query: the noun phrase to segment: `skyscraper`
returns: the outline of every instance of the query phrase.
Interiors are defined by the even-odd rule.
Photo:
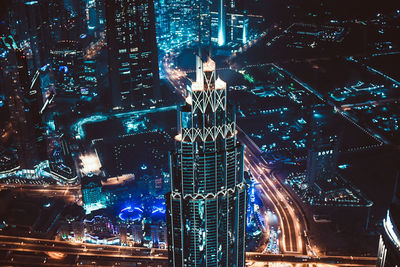
[[[11,36],[5,36],[1,38],[0,45],[6,56],[2,60],[2,71],[6,100],[10,113],[10,119],[15,135],[15,143],[21,168],[32,168],[46,158],[45,143],[43,137],[41,117],[39,113],[42,103],[42,94],[40,86],[37,82],[37,77],[31,82],[28,71],[27,59],[24,53],[16,44]]]
[[[21,48],[27,58],[29,71],[34,72],[39,68],[48,63],[50,54],[49,52],[62,37],[62,31],[66,29],[68,18],[65,17],[64,7],[64,1],[54,0],[39,1],[11,0],[12,4],[8,8],[8,19],[9,32],[14,38],[19,48]]]
[[[235,111],[227,101],[226,83],[216,76],[215,62],[208,58],[207,63],[197,59],[197,69],[201,68],[201,73],[192,84],[191,91],[185,105],[180,108],[178,128],[179,133],[176,137],[176,150],[170,154],[171,182],[171,192],[166,195],[168,232],[169,260],[171,266],[245,266],[246,203],[247,199],[247,186],[243,174],[243,147],[237,140],[236,134]]]
[[[146,107],[155,102],[158,96],[159,80],[155,25],[154,7],[153,1],[147,0],[106,0],[106,28],[109,64],[110,80],[112,100],[112,106],[114,110]]]
[[[393,199],[392,203],[387,211],[385,219],[383,221],[383,231],[381,237],[380,235],[379,243],[377,259],[377,267],[381,267],[398,266],[400,262],[400,197],[400,183],[397,177],[395,185],[395,190]]]
[[[82,89],[85,81],[84,64],[84,60],[83,51],[80,44],[75,41],[65,40],[57,43],[56,47],[50,51],[54,78],[55,82],[55,87],[59,94],[80,95]]]
[[[218,45],[220,46],[224,46],[226,43],[226,9],[225,0],[218,0]]]

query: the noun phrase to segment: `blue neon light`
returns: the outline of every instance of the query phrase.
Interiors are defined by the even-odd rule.
[[[59,69],[60,73],[61,72],[67,73],[69,70],[67,66],[60,66]]]
[[[124,221],[128,220],[133,221],[140,221],[142,217],[143,211],[141,208],[137,207],[131,208],[133,207],[129,206],[121,210],[119,214],[119,218]]]
[[[152,214],[159,213],[165,214],[166,210],[164,207],[157,207],[153,209]]]

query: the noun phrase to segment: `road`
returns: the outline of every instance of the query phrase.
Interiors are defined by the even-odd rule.
[[[245,154],[245,161],[246,167],[250,170],[252,175],[259,185],[262,193],[261,196],[267,203],[271,204],[274,211],[277,215],[280,221],[281,237],[280,243],[281,245],[281,251],[285,253],[292,253],[307,254],[306,243],[303,233],[306,229],[306,224],[301,209],[297,206],[289,193],[284,188],[282,184],[270,174],[270,170],[265,161],[261,155],[261,151],[255,143],[238,127],[238,138],[242,144],[246,145]]]
[[[24,184],[0,184],[0,191],[8,189],[12,190],[14,192],[18,192],[26,194],[33,197],[42,197],[44,196],[49,197],[53,197],[63,199],[65,202],[70,204],[77,203],[79,204],[81,200],[80,186],[76,185],[67,186],[57,185],[46,185]]]
[[[300,206],[292,197],[281,182],[273,176],[266,162],[261,155],[261,151],[257,145],[238,127],[238,139],[242,144],[246,146],[244,160],[247,168],[249,169],[259,185],[263,202],[269,203],[273,208],[279,219],[281,231],[281,249],[283,254],[278,255],[258,253],[247,253],[247,261],[254,262],[263,262],[264,266],[266,262],[317,263],[326,263],[335,266],[375,266],[376,258],[355,257],[347,256],[337,256],[333,257],[317,255],[313,250],[306,237],[307,230],[308,225],[304,214]],[[185,85],[186,73],[180,70],[174,66],[174,58],[177,54],[171,53],[164,58],[164,68],[168,79],[177,92],[181,94],[183,98],[187,98]]]
[[[134,264],[145,264],[145,266],[167,266],[167,250],[159,249],[152,249],[140,247],[128,247],[108,245],[102,245],[75,243],[61,241],[49,240],[25,237],[16,237],[0,235],[0,265],[6,265],[31,266],[35,265],[62,266],[80,265],[103,266],[131,266]],[[246,256],[248,262],[265,264],[270,263],[291,263],[314,264],[319,263],[329,264],[329,266],[373,266],[377,258],[369,257],[334,256],[314,257],[296,254],[285,254],[283,255],[255,253],[248,252]]]
[[[246,258],[248,262],[274,262],[291,263],[314,264],[325,264],[321,266],[376,266],[376,257],[364,257],[342,256],[326,256],[320,257],[291,254],[278,255],[270,254],[264,254],[247,252],[246,254]]]
[[[245,155],[245,161],[246,167],[250,169],[252,174],[260,185],[261,195],[264,204],[268,203],[273,206],[275,212],[278,216],[282,233],[280,242],[281,246],[281,251],[287,253],[287,252],[303,254],[307,254],[306,244],[303,235],[303,231],[306,230],[304,225],[300,222],[301,214],[301,210],[295,205],[289,203],[295,203],[290,195],[286,190],[282,190],[283,187],[277,179],[273,179],[269,173],[266,163],[261,155],[260,150],[254,142],[242,131],[238,128],[239,132],[238,138],[246,146]],[[181,94],[184,99],[186,97],[185,86],[186,73],[178,69],[174,66],[175,58],[177,54],[172,52],[164,57],[164,69],[168,79],[177,92]]]
[[[52,264],[61,265],[74,265],[81,264],[85,265],[89,264],[94,266],[101,265],[112,265],[120,263],[153,263],[157,266],[166,263],[168,258],[166,250],[153,249],[137,247],[129,247],[106,245],[86,244],[24,237],[0,236],[0,265],[8,264],[19,265],[27,264],[27,261],[34,265],[44,264],[52,266]]]

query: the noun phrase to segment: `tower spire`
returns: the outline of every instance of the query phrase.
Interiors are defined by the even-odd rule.
[[[198,8],[198,55],[201,59],[202,54],[201,56],[201,48],[202,44],[201,39],[201,3],[199,3]]]
[[[202,83],[203,79],[203,65],[201,51],[201,5],[199,2],[198,9],[198,40],[198,51],[196,57],[196,82],[201,83]]]

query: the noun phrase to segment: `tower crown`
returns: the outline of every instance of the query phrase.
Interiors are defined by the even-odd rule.
[[[247,184],[243,177],[243,147],[237,139],[234,107],[227,103],[226,92],[226,83],[216,76],[216,63],[210,58],[205,62],[197,55],[196,60],[196,80],[192,82],[191,89],[185,105],[180,108],[178,119],[178,134],[175,138],[175,149],[170,155],[170,162],[171,192],[167,194],[169,237],[168,241],[170,261],[170,266],[232,266],[241,267],[245,266],[245,251]]]

